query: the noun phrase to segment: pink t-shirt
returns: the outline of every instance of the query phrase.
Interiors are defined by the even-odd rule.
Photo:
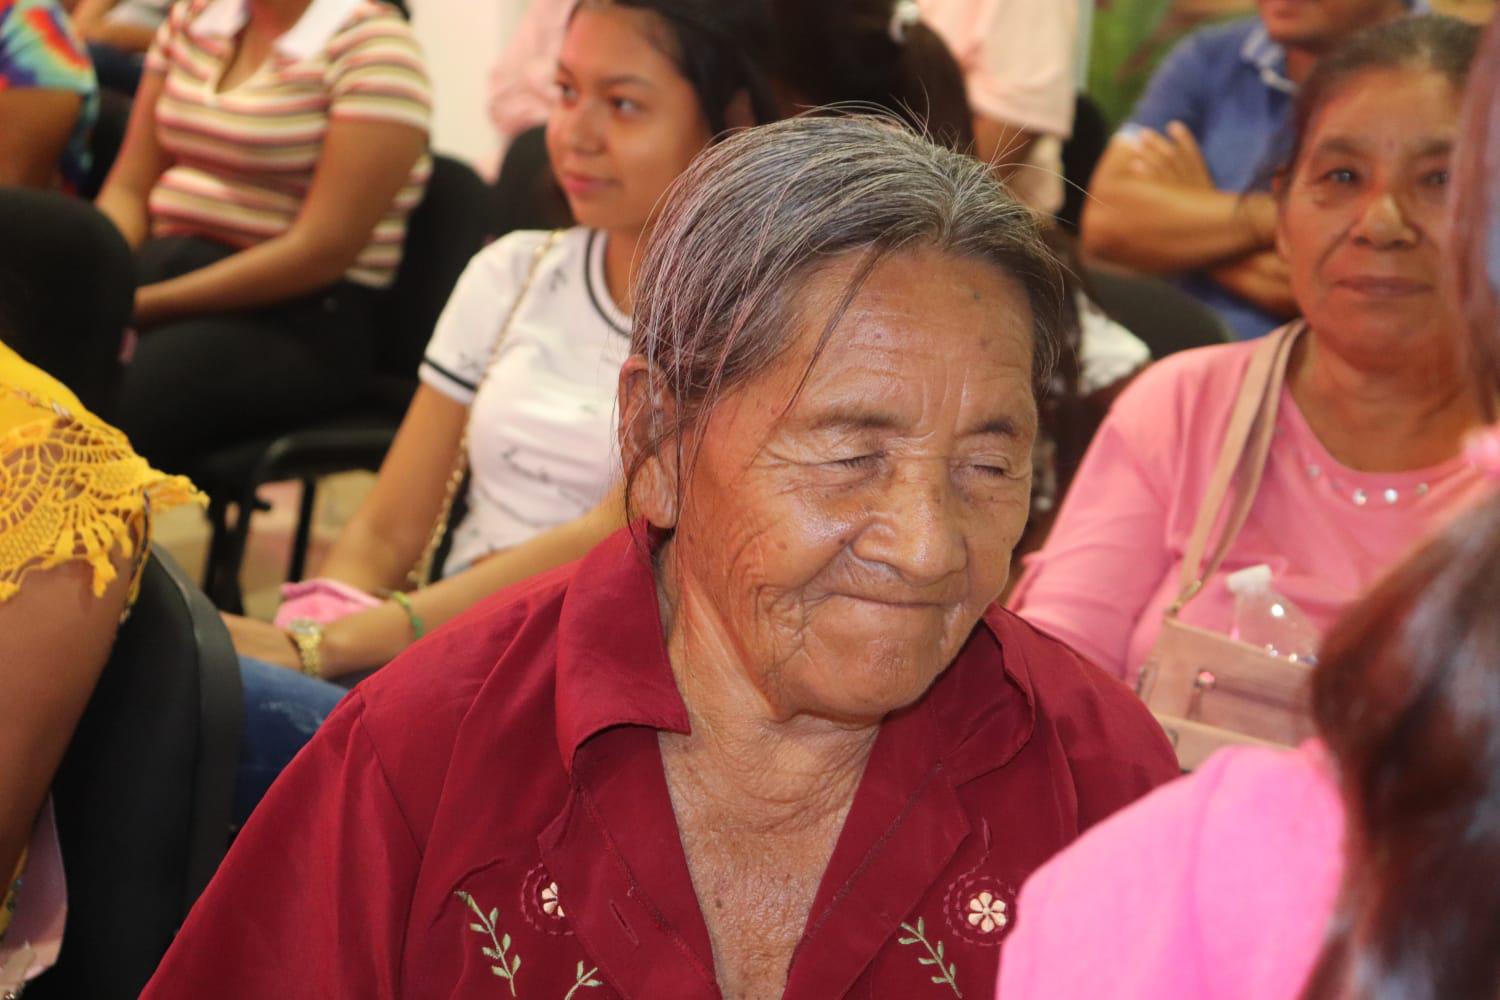
[[[997,1000],[1102,997],[1139,998],[1197,997],[1218,1000],[1290,1000],[1298,995],[1320,951],[1342,875],[1343,811],[1323,747],[1311,742],[1295,751],[1235,748],[1218,753],[1194,774],[1169,783],[1096,827],[1027,879],[1018,899],[1015,930],[1002,948]]]
[[[1158,634],[1163,611],[1176,599],[1184,551],[1216,460],[1255,341],[1183,351],[1148,368],[1118,400],[1093,442],[1043,549],[1031,556],[1010,603],[1024,618],[1066,641],[1118,677],[1132,682]],[[1487,480],[1459,456],[1432,468],[1399,473],[1362,473],[1339,464],[1315,436],[1290,395],[1284,391],[1265,475],[1247,520],[1222,565],[1180,615],[1184,622],[1228,634],[1234,606],[1224,578],[1239,569],[1262,563],[1272,566],[1274,586],[1325,630],[1351,602],[1437,528],[1485,495]]]

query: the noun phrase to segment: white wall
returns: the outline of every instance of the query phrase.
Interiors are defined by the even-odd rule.
[[[530,0],[409,0],[414,30],[424,49],[434,88],[433,146],[436,150],[466,160],[487,176],[492,175],[497,147],[496,137],[487,115],[487,80],[491,68]]]

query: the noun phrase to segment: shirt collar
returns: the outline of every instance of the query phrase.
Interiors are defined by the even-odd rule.
[[[1240,53],[1242,60],[1255,68],[1264,84],[1268,87],[1289,94],[1295,94],[1296,86],[1287,76],[1285,50],[1280,44],[1271,39],[1264,25],[1257,21],[1246,38]]]
[[[273,42],[273,49],[280,55],[295,59],[306,59],[320,53],[362,0],[314,0],[296,23]],[[212,0],[193,21],[192,32],[201,37],[228,39],[238,33],[249,19],[248,0]]]
[[[1263,24],[1257,20],[1241,48],[1241,59],[1256,69],[1265,85],[1288,94],[1296,94],[1296,84],[1287,77],[1285,49],[1279,44],[1271,39]],[[1407,9],[1413,16],[1430,13],[1430,0],[1406,0]]]
[[[668,660],[654,574],[647,548],[654,552],[661,539],[639,522],[604,541],[578,564],[564,599],[557,628],[556,735],[562,760],[571,774],[579,749],[594,735],[617,726],[642,726],[679,733],[690,732],[689,718]],[[1007,642],[1025,628],[1008,612],[996,606],[987,611],[952,664],[919,702],[892,715],[885,724],[906,738],[929,745],[930,754],[945,761],[956,785],[1005,765],[1028,742],[1036,722],[1036,703],[1022,642]]]

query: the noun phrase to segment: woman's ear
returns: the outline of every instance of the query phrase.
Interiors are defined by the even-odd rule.
[[[653,527],[669,531],[676,526],[680,502],[679,453],[675,401],[667,390],[665,377],[643,355],[631,355],[621,368],[618,393],[620,412],[619,440],[623,467],[629,480],[630,514],[644,516]]]

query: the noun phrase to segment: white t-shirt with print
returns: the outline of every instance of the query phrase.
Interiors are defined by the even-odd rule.
[[[468,265],[442,313],[418,374],[423,383],[470,408],[468,439],[470,474],[467,514],[457,528],[445,569],[450,574],[493,552],[515,546],[543,530],[575,518],[595,506],[621,476],[616,434],[618,373],[629,352],[630,319],[612,302],[604,277],[604,233],[576,227],[563,233],[544,255],[498,351],[494,348],[507,314],[526,280],[538,248],[549,238],[545,232],[514,232],[481,251]]]

